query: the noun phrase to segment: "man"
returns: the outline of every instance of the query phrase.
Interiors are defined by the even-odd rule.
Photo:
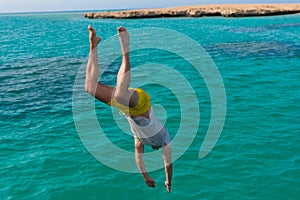
[[[150,103],[150,96],[145,91],[140,88],[129,88],[130,82],[129,32],[123,27],[117,28],[120,41],[122,53],[122,63],[118,73],[116,87],[107,86],[98,82],[99,71],[98,66],[98,58],[97,47],[101,40],[101,38],[96,35],[96,31],[89,25],[90,53],[86,71],[86,77],[85,88],[88,93],[99,100],[111,106],[117,107],[125,116],[129,123],[135,139],[135,157],[137,166],[143,176],[146,183],[149,187],[155,187],[155,182],[148,174],[143,161],[144,145],[151,145],[153,149],[158,149],[162,147],[163,156],[164,160],[166,177],[165,185],[168,192],[171,192],[172,170],[171,152],[170,141],[170,137],[167,131],[158,120],[154,113]]]

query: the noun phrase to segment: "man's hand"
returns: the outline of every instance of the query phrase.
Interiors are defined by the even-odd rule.
[[[146,184],[150,187],[155,187],[155,181],[151,178],[149,177],[145,179]]]
[[[166,181],[165,180],[165,185],[168,192],[170,193],[171,191],[171,184],[170,184]]]

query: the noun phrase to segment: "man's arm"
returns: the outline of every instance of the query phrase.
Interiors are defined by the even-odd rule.
[[[171,190],[172,176],[172,166],[171,151],[171,147],[169,145],[165,144],[163,148],[163,155],[165,167],[166,179],[165,185],[168,192],[172,191]]]
[[[143,160],[144,148],[144,146],[136,137],[135,142],[135,157],[137,166],[139,169],[139,170],[143,176],[146,183],[149,187],[155,187],[155,182],[148,174],[145,167]]]

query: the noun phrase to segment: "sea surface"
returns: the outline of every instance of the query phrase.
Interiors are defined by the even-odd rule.
[[[300,15],[244,18],[173,18],[122,20],[106,19],[85,19],[82,12],[64,12],[66,13],[0,14],[0,199],[168,199],[268,199],[272,200],[291,199],[296,200],[300,199],[300,22]],[[186,123],[200,124],[196,129],[182,136],[180,142],[192,141],[186,148],[172,143],[173,152],[183,152],[173,163],[172,193],[168,194],[164,187],[165,176],[163,167],[148,173],[156,182],[156,188],[148,188],[140,174],[127,172],[110,167],[94,156],[82,141],[84,133],[78,130],[74,119],[85,121],[89,117],[74,111],[74,95],[81,95],[88,99],[87,104],[95,105],[95,114],[99,126],[86,125],[95,130],[94,134],[103,134],[117,147],[133,155],[133,137],[117,125],[119,120],[124,123],[124,117],[118,114],[114,116],[110,107],[95,101],[85,93],[73,92],[84,88],[83,84],[75,84],[77,80],[84,78],[84,71],[89,53],[89,44],[87,27],[90,23],[94,27],[102,38],[103,48],[99,47],[104,54],[99,56],[99,65],[102,75],[99,81],[114,86],[121,59],[118,47],[104,48],[111,37],[117,38],[116,28],[122,25],[137,36],[140,30],[139,39],[143,38],[142,29],[149,28],[161,31],[160,44],[168,40],[166,32],[182,34],[183,38],[173,38],[166,48],[176,49],[180,48],[182,52],[196,52],[184,38],[193,40],[206,51],[214,62],[225,88],[226,116],[225,122],[221,135],[212,151],[205,157],[200,159],[198,153],[210,125],[213,107],[211,95],[206,83],[205,74],[201,74],[184,58],[173,52],[155,47],[157,40],[141,42],[141,46],[131,54],[132,68],[144,65],[147,69],[132,76],[132,80],[148,78],[142,87],[151,95],[152,102],[158,109],[160,119],[164,120],[173,141],[181,125],[182,112],[195,111],[199,112],[199,118],[190,118]],[[182,110],[184,106],[174,91],[181,80],[163,70],[160,73],[158,66],[166,66],[177,71],[190,85],[193,89],[197,102]],[[120,169],[124,166],[117,156],[105,155]],[[96,150],[100,152],[109,150],[100,141]],[[116,56],[111,63],[105,61],[106,54]],[[134,172],[136,167],[133,159],[128,163]],[[143,48],[143,44],[154,44],[152,48]],[[183,92],[181,96],[187,99],[191,98]],[[146,152],[152,152],[151,147],[145,147]],[[158,84],[167,80],[169,85]],[[189,54],[196,57],[202,54]],[[152,164],[145,161],[146,167]],[[162,157],[156,157],[162,163]],[[151,83],[152,78],[158,81]]]

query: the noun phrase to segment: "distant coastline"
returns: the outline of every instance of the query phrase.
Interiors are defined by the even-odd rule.
[[[207,17],[212,16],[235,17],[241,17],[264,16],[282,15],[291,14],[296,14],[300,13],[300,4],[217,4],[213,5],[184,6],[167,8],[144,9],[125,10],[110,12],[88,12],[84,14],[85,17],[90,18],[109,18],[124,19],[147,18],[151,18],[174,17]]]

